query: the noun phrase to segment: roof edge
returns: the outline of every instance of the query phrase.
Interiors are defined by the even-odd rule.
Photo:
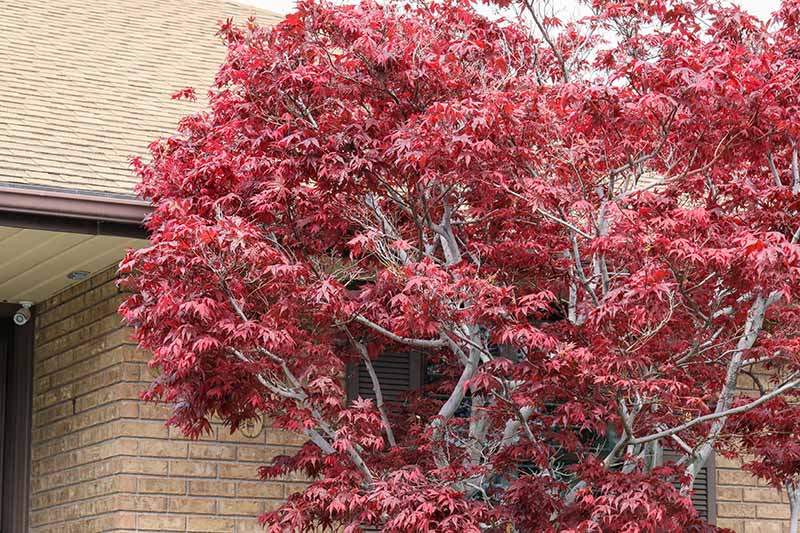
[[[93,195],[59,190],[0,185],[0,211],[28,214],[56,216],[79,219],[141,225],[146,215],[152,211],[151,203],[132,197]]]

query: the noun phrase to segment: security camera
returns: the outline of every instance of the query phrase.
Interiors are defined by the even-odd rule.
[[[20,302],[21,307],[17,310],[13,317],[13,322],[18,326],[23,326],[30,320],[31,316],[31,312],[32,302]]]

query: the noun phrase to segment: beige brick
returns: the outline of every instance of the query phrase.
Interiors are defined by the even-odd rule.
[[[728,518],[726,517],[739,518],[752,518],[756,516],[756,504],[718,502],[717,509],[718,516]]]
[[[177,441],[181,440],[200,441],[208,442],[208,441],[217,441],[216,428],[212,427],[209,433],[202,434],[196,438],[184,435],[181,429],[173,426],[168,428],[168,439]]]
[[[236,486],[235,482],[215,480],[191,480],[189,483],[189,495],[207,496],[209,495],[218,496],[228,496],[232,497],[236,495]]]
[[[217,467],[216,463],[195,461],[171,461],[169,467],[170,476],[195,477],[217,477]]]
[[[729,470],[719,470],[717,474],[718,476],[718,481],[719,485],[733,485],[753,487],[757,485],[756,479],[748,473],[740,470]]]
[[[743,497],[743,489],[739,487],[719,486],[717,488],[717,500],[723,502],[727,501],[731,501],[735,502],[742,501]]]
[[[127,496],[132,503],[129,507],[138,511],[151,512],[158,512],[163,513],[168,511],[168,498],[164,496],[149,496],[141,494],[134,494],[134,495]]]
[[[774,488],[743,488],[743,500],[747,502],[782,502],[782,493]]]
[[[265,428],[267,444],[278,445],[292,446],[296,447],[301,446],[308,440],[304,436],[284,431],[276,430],[272,430]]]
[[[191,443],[189,446],[189,457],[197,459],[231,460],[236,459],[236,448],[235,446],[216,443]]]
[[[140,411],[140,415],[143,419],[166,420],[172,415],[172,409],[170,406],[152,403],[142,404]]]
[[[153,421],[131,420],[133,421],[128,421],[121,427],[121,436],[130,436],[142,438],[166,439],[168,435],[168,430],[161,421]]]
[[[741,390],[751,390],[755,389],[755,383],[751,377],[743,374],[740,374],[737,380],[737,388]]]
[[[788,505],[782,504],[772,504],[760,503],[757,504],[756,517],[766,519],[789,519],[790,515],[790,510]]]
[[[724,518],[720,518],[716,520],[716,525],[720,528],[724,529],[728,529],[736,533],[744,533],[744,522],[741,520],[728,519]]]
[[[140,453],[145,456],[162,457],[175,457],[184,458],[188,456],[188,442],[178,442],[170,440],[144,440],[136,442],[140,442]]]
[[[146,493],[171,494],[186,494],[186,481],[179,479],[174,479],[159,477],[153,477],[151,478],[142,478],[138,480],[138,488],[139,492]]]
[[[192,532],[215,533],[228,533],[232,532],[235,525],[235,520],[230,518],[208,517],[195,517],[191,516],[187,518],[187,523],[186,532]]]
[[[224,515],[235,515],[250,516],[254,517],[260,515],[263,511],[263,502],[259,500],[227,499],[219,499],[219,514]]]
[[[217,501],[213,498],[187,497],[170,497],[168,505],[169,512],[173,513],[196,514],[217,514]]]
[[[127,458],[118,460],[121,467],[120,472],[128,473],[165,476],[168,472],[168,463],[166,460],[146,458]]]
[[[236,520],[236,533],[263,533],[264,531],[263,527],[260,526],[257,519],[253,518],[241,518]]]
[[[221,463],[219,466],[219,477],[222,478],[249,480],[260,480],[259,472],[258,466],[253,464]]]
[[[716,455],[715,460],[716,467],[719,469],[737,469],[741,467],[741,461],[738,459],[732,459],[725,457],[721,455]]]
[[[286,450],[280,447],[250,446],[240,446],[237,450],[237,458],[239,461],[256,462],[263,464],[269,463],[271,461],[277,456],[286,454]]]
[[[301,492],[305,490],[308,486],[308,482],[299,482],[301,483],[293,482],[282,482],[281,484],[285,491],[285,495],[287,496],[293,493]]]
[[[744,522],[744,533],[782,533],[781,525],[779,522],[763,521],[748,520]]]
[[[119,529],[131,529],[135,528],[136,517],[134,513],[126,512],[118,512],[113,514],[112,523],[114,524],[114,528]]]
[[[249,498],[284,498],[284,487],[282,483],[266,482],[239,482],[236,495],[240,497]]]
[[[168,515],[161,514],[159,515],[144,515],[140,514],[138,517],[138,529],[148,531],[185,531],[186,527],[186,518],[182,516]]]

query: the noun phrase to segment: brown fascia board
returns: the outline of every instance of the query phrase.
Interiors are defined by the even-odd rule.
[[[5,186],[0,186],[0,211],[37,215],[64,217],[104,222],[111,222],[141,225],[145,217],[152,209],[149,203],[132,197],[86,194],[56,190]]]
[[[38,188],[0,184],[0,226],[4,226],[62,232],[112,236],[140,239],[148,239],[148,233],[143,222],[152,209],[149,203],[129,196],[106,194],[89,192],[85,193],[69,190]]]

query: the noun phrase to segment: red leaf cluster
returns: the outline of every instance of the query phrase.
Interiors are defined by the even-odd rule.
[[[265,414],[273,427],[308,436],[307,445],[261,469],[266,478],[304,473],[314,481],[262,520],[269,531],[308,531],[340,525],[352,533],[370,526],[393,532],[564,531],[705,531],[688,498],[696,474],[715,449],[734,456],[756,453],[751,470],[779,486],[797,479],[800,453],[784,436],[797,437],[795,409],[782,398],[799,384],[800,174],[798,159],[800,75],[800,3],[786,0],[769,26],[739,10],[703,0],[597,0],[587,3],[588,17],[565,21],[524,0],[495,2],[523,15],[490,21],[462,0],[412,4],[365,1],[343,6],[307,0],[274,29],[225,23],[219,33],[229,47],[204,112],[183,118],[177,135],[152,143],[150,161],[134,160],[141,195],[156,205],[149,220],[152,246],[129,254],[121,268],[130,295],[121,310],[161,374],[144,396],[174,405],[173,424],[198,437],[216,415],[234,430],[242,421]],[[436,379],[392,403],[373,382],[372,400],[347,401],[342,379],[348,363],[368,368],[385,353],[420,353]],[[655,466],[664,447],[685,454],[679,466]],[[750,396],[735,389],[747,375],[760,385]]]

